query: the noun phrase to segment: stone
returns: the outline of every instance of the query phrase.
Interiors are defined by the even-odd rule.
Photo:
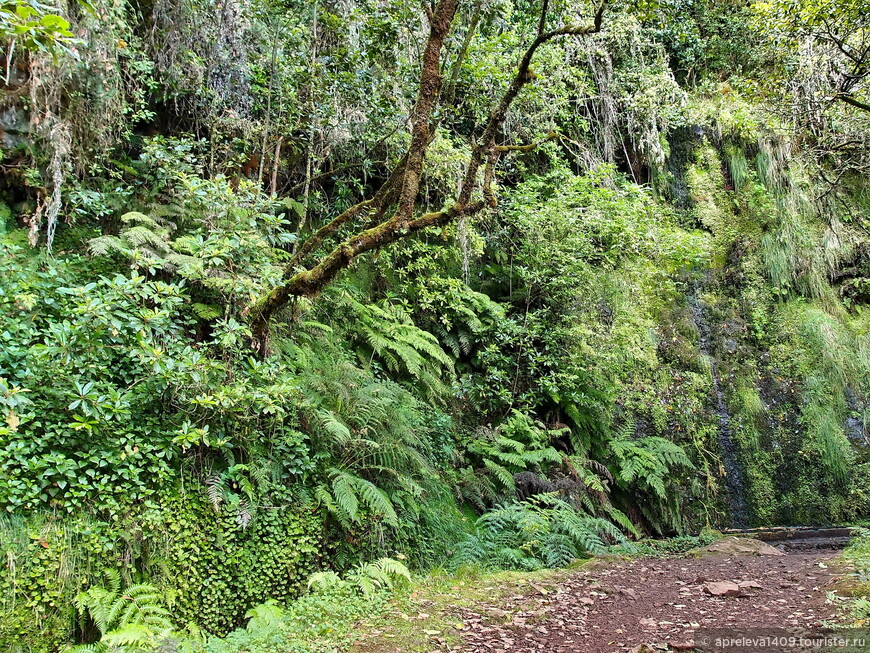
[[[763,589],[762,585],[756,581],[752,580],[748,580],[746,581],[742,581],[738,583],[739,587],[743,590],[750,589]]]
[[[705,584],[704,591],[711,596],[718,596],[722,597],[733,596],[740,596],[741,592],[740,586],[736,583],[729,581],[716,581]]]

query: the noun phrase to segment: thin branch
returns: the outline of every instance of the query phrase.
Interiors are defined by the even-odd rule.
[[[279,136],[276,141],[275,148],[273,153],[271,174],[270,181],[270,195],[277,195],[277,183],[278,173],[280,165],[281,151],[283,143],[283,137]]]
[[[542,143],[549,140],[555,140],[560,138],[560,135],[554,131],[550,131],[546,137],[538,140],[531,143],[519,145],[498,145],[494,146],[495,151],[500,152],[529,152],[535,150]]]
[[[364,166],[366,163],[365,161],[342,165],[328,171],[311,176],[307,181],[307,184],[312,184],[316,182],[350,170]],[[304,189],[306,181],[302,181],[293,186],[289,189],[285,191],[282,191],[285,195],[290,196]]]
[[[463,40],[461,47],[451,71],[451,77],[446,87],[445,94],[446,101],[444,103],[448,105],[452,104],[455,98],[455,93],[459,75],[462,65],[466,57],[481,17],[483,0],[479,0]]]
[[[6,58],[6,73],[4,83],[7,87],[10,85],[13,56],[17,40],[13,38],[11,41],[8,52]]]
[[[843,93],[835,95],[833,99],[838,100],[857,108],[862,110],[866,112],[870,112],[870,104],[857,100],[853,95],[849,94],[844,94]]]
[[[269,80],[267,94],[267,103],[259,165],[258,166],[258,186],[262,185],[269,133],[271,126],[271,115],[273,94],[277,63],[278,39],[279,33],[283,27],[284,23],[283,22],[276,28],[272,46]]]
[[[548,9],[549,0],[543,0],[542,8],[540,14],[537,32],[538,35],[543,35],[545,28]]]
[[[528,48],[521,60],[514,78],[498,104],[489,116],[486,126],[477,146],[473,150],[460,193],[460,201],[468,201],[473,188],[475,179],[484,155],[494,141],[497,131],[503,123],[509,108],[520,91],[531,79],[530,70],[531,61],[538,48],[545,43],[557,37],[571,35],[584,35],[600,32],[607,1],[600,5],[594,19],[593,24],[579,27],[567,25],[552,31],[539,34]]]
[[[498,155],[496,149],[492,148],[489,153],[484,171],[484,181],[482,190],[485,200],[490,208],[497,208],[497,201],[492,186],[494,179],[494,170]]]
[[[362,156],[362,161],[355,163],[347,164],[314,176],[308,182],[314,183],[323,179],[328,178],[341,172],[367,165],[369,158],[377,148],[381,146],[384,142],[397,132],[401,125],[397,125],[375,142]],[[303,189],[306,182],[302,181],[291,187],[285,191],[285,195],[292,195]]]
[[[298,232],[304,229],[307,222],[309,207],[313,152],[314,148],[314,138],[317,131],[318,114],[315,100],[318,82],[318,69],[317,65],[318,47],[319,8],[318,0],[314,0],[311,27],[311,48],[309,62],[310,79],[308,86],[309,122],[309,141],[306,150],[306,161],[305,178],[303,188],[303,206],[302,215],[298,224]]]
[[[347,209],[322,227],[308,238],[303,243],[294,255],[287,267],[293,270],[331,234],[356,217],[371,208],[373,200],[369,199],[357,204]]]

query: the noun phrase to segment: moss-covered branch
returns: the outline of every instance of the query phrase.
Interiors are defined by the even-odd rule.
[[[375,195],[343,212],[312,235],[299,249],[285,270],[284,282],[248,308],[257,346],[265,351],[270,318],[294,297],[310,297],[316,295],[360,255],[398,240],[427,227],[447,224],[461,215],[473,215],[488,206],[495,207],[496,200],[492,187],[497,160],[500,153],[533,151],[537,143],[515,146],[495,144],[495,139],[513,102],[521,90],[533,77],[530,70],[532,59],[541,45],[557,37],[590,34],[601,30],[605,3],[600,6],[591,24],[583,26],[568,25],[544,32],[548,3],[543,2],[538,32],[521,59],[512,81],[488,117],[481,137],[473,147],[455,203],[447,209],[414,217],[426,153],[434,134],[434,113],[442,88],[441,61],[443,48],[459,5],[459,0],[441,0],[433,7],[426,6],[429,30],[421,68],[418,97],[411,115],[411,142],[405,155]],[[325,239],[359,216],[370,214],[381,220],[392,202],[396,205],[390,217],[345,239],[330,252],[306,269],[298,270],[301,263],[318,249]],[[482,200],[472,201],[480,167],[485,163]]]

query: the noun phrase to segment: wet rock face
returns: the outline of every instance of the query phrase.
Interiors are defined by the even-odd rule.
[[[10,106],[0,111],[0,146],[5,150],[11,150],[27,143],[29,139],[30,126],[29,117],[25,111],[18,107],[14,106]]]
[[[719,423],[719,440],[722,464],[725,474],[725,483],[728,489],[728,499],[732,525],[739,526],[748,526],[750,519],[745,479],[746,474],[741,462],[738,441],[733,436],[731,418],[720,378],[718,361],[713,347],[717,339],[717,328],[721,332],[722,327],[738,331],[746,328],[742,321],[738,327],[733,319],[730,325],[724,321],[710,322],[709,307],[701,299],[701,284],[696,282],[687,298],[693,322],[699,336],[698,347],[702,359],[706,360],[711,378],[712,394]]]
[[[863,406],[852,389],[847,389],[846,394],[847,405],[851,414],[846,420],[845,429],[847,437],[854,443],[860,446],[870,446],[870,432],[865,426],[864,421],[857,416],[868,410],[867,406]]]
[[[865,433],[863,421],[854,417],[849,417],[846,422],[846,432],[848,437],[855,443],[866,445],[870,444]]]
[[[670,155],[666,160],[668,176],[668,181],[662,190],[678,210],[688,210],[694,205],[686,178],[687,167],[692,163],[695,144],[704,137],[704,127],[697,125],[691,127],[682,127],[671,131],[668,136]]]

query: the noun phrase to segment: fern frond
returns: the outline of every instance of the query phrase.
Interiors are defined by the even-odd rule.
[[[140,624],[130,624],[118,629],[105,634],[101,638],[100,643],[106,645],[111,650],[117,649],[126,650],[131,648],[136,649],[143,647],[151,648],[160,632],[151,627]]]
[[[354,485],[351,480],[352,476],[343,472],[339,472],[334,475],[331,483],[332,493],[335,503],[349,520],[355,522],[359,521],[359,503]]]
[[[119,237],[108,235],[104,235],[89,240],[88,247],[92,256],[106,256],[110,254],[117,253],[127,256],[130,254],[130,249],[127,243]]]
[[[513,491],[515,488],[513,474],[504,467],[490,459],[485,459],[483,462],[485,467],[488,469],[499,482],[505,490]]]
[[[154,231],[144,226],[138,225],[124,231],[121,236],[126,243],[129,243],[131,249],[142,248],[147,246],[162,254],[169,250],[169,246],[163,234]]]
[[[219,306],[212,304],[206,304],[195,302],[191,304],[191,308],[198,317],[204,320],[212,320],[220,317],[223,313]]]
[[[316,411],[321,425],[332,438],[339,444],[345,444],[351,440],[351,434],[348,428],[334,412],[324,409]]]
[[[110,646],[127,646],[149,642],[153,643],[153,639],[157,634],[171,632],[172,626],[169,612],[162,604],[163,596],[157,588],[146,584],[129,585],[123,592],[94,587],[75,596],[74,603],[80,613],[89,615],[101,633],[101,643]],[[111,588],[120,588],[120,577],[116,570],[106,570],[105,575]]]
[[[216,512],[220,512],[220,508],[224,497],[224,479],[222,475],[218,474],[211,474],[205,479],[206,491],[208,498]]]
[[[377,488],[374,484],[367,480],[354,476],[351,481],[360,498],[369,510],[374,514],[382,516],[387,524],[396,527],[398,526],[398,517],[390,499],[383,490]]]
[[[110,593],[117,594],[121,589],[121,575],[119,570],[114,568],[107,568],[103,570],[103,575],[107,583],[107,588]]]
[[[317,572],[308,577],[307,588],[316,592],[328,591],[327,590],[344,586],[346,583],[342,580],[338,574],[332,571],[325,571],[323,572]]]

